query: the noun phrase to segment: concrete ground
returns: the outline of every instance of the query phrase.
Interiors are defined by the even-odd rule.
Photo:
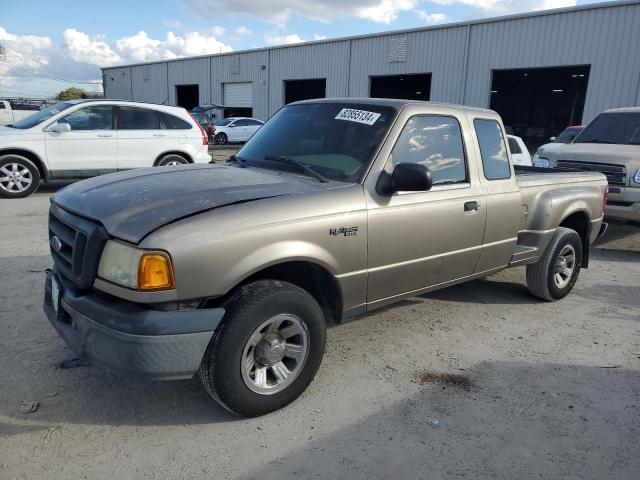
[[[209,144],[209,153],[214,161],[218,162],[222,162],[226,161],[229,157],[237,152],[241,148],[243,144],[233,143],[235,144],[223,145],[217,145]]]
[[[452,479],[457,478],[640,479],[640,227],[613,225],[606,241],[593,250],[591,267],[582,273],[573,293],[558,303],[545,303],[528,295],[522,269],[511,270],[484,279],[421,296],[329,330],[326,357],[314,382],[300,399],[283,410],[251,421],[230,416],[210,399],[196,380],[168,383],[155,383],[118,378],[92,366],[63,369],[60,362],[73,357],[42,314],[44,271],[50,264],[46,225],[49,196],[55,185],[21,201],[0,200],[0,479],[197,479],[201,478],[286,479]],[[36,412],[20,413],[23,402],[39,401]]]

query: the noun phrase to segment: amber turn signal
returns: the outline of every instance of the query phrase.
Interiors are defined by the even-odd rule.
[[[140,260],[138,272],[138,290],[145,291],[167,290],[175,288],[175,282],[170,258],[166,253],[160,252],[144,253]]]

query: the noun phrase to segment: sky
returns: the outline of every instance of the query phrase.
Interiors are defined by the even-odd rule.
[[[6,56],[0,58],[0,96],[47,97],[74,85],[89,91],[101,91],[101,67],[241,50],[262,47],[449,23],[474,19],[597,2],[593,0],[159,0],[150,1],[122,0],[67,0],[61,3],[48,0],[0,0],[0,46],[4,47]]]

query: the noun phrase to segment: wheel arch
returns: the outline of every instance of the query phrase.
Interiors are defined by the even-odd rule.
[[[581,239],[583,250],[581,265],[582,268],[588,268],[590,247],[590,241],[589,243],[590,235],[591,223],[589,215],[585,210],[577,210],[565,216],[558,226],[561,227],[569,228],[577,232]]]
[[[176,155],[180,156],[188,161],[188,163],[194,163],[192,157],[187,153],[183,151],[174,150],[170,150],[168,151],[162,152],[162,153],[158,155],[154,161],[153,166],[157,166],[158,162],[163,158],[168,155]]]
[[[224,297],[214,299],[208,302],[208,307],[221,304],[239,287],[260,280],[279,280],[293,284],[308,292],[320,305],[327,320],[331,319],[338,324],[341,320],[343,305],[343,296],[342,289],[336,277],[331,273],[327,267],[309,260],[284,260],[263,267],[249,274],[232,287]]]
[[[32,151],[26,149],[20,148],[8,148],[4,149],[0,149],[0,157],[7,155],[19,155],[29,159],[36,165],[40,174],[42,180],[47,181],[50,179],[49,172],[45,165],[44,161],[36,154]]]

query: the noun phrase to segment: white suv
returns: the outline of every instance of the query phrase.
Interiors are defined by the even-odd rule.
[[[212,159],[209,155],[207,134],[184,108],[124,101],[94,100],[78,100],[61,102],[6,127],[0,127],[0,197],[11,198],[25,197],[36,191],[40,180],[69,179],[85,178],[107,173],[136,168],[193,163],[207,163]]]

